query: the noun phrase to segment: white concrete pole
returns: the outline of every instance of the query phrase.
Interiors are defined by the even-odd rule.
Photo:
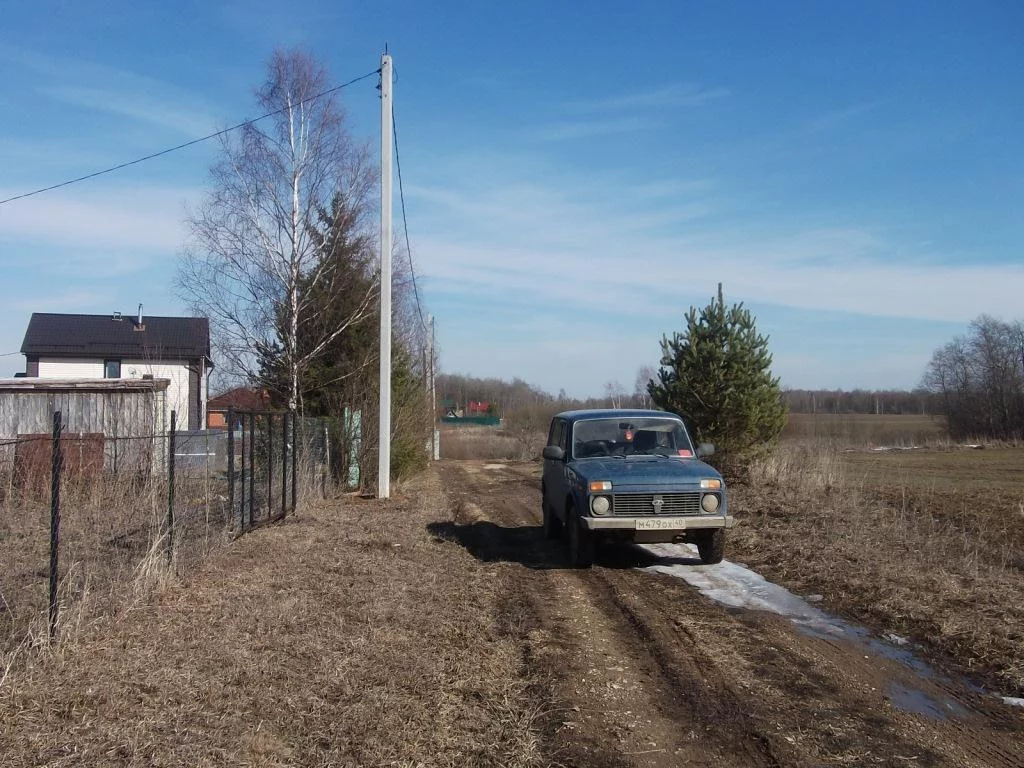
[[[439,460],[439,434],[437,430],[436,401],[436,357],[434,316],[428,313],[427,322],[429,380],[429,404],[431,417],[430,421],[431,425],[430,443],[431,443],[430,455],[433,460]]]
[[[380,373],[378,498],[390,498],[391,430],[391,374],[392,278],[392,163],[393,155],[392,58],[386,53],[381,56],[381,163],[380,284],[381,295],[380,308]]]

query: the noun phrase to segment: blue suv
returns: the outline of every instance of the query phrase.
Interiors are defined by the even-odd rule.
[[[681,418],[658,410],[610,410],[579,410],[560,413],[553,418],[543,456],[542,505],[545,536],[552,539],[567,533],[571,563],[578,568],[591,565],[597,545],[604,540],[652,543],[683,541],[696,543],[702,563],[719,563],[724,555],[725,530],[735,523],[729,514],[725,484],[718,472],[699,458],[713,453],[713,445],[694,446]]]

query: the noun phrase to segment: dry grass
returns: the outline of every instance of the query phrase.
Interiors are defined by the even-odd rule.
[[[448,518],[436,476],[430,473],[405,487],[409,500],[361,501],[352,497],[305,511],[281,525],[261,529],[208,560],[187,582],[172,584],[81,639],[75,647],[15,674],[0,693],[0,751],[8,768],[33,765],[206,766],[533,766],[543,764],[536,725],[544,707],[524,659],[524,631],[501,610],[504,587],[499,566],[483,567],[466,551],[440,548],[426,525]]]
[[[955,663],[958,668],[978,674],[1005,693],[1024,693],[1024,608],[1019,599],[1024,582],[1024,451],[937,451],[874,453],[840,453],[827,442],[816,445],[784,443],[775,454],[753,468],[749,485],[733,487],[733,506],[743,523],[732,536],[733,555],[770,577],[799,591],[825,594],[828,606],[886,631],[906,635]]]
[[[783,433],[783,441],[830,441],[845,447],[858,446],[892,446],[927,445],[946,441],[945,425],[942,419],[934,416],[853,414],[833,414],[825,413],[811,414],[789,413]]]
[[[527,461],[539,458],[546,440],[546,433],[531,429],[517,430],[504,429],[493,427],[462,427],[441,429],[441,457],[448,459],[470,459]]]

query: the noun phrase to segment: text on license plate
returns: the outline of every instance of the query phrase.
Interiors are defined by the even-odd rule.
[[[685,518],[653,518],[651,519],[640,519],[635,521],[636,530],[653,530],[682,529],[686,529],[686,522]]]

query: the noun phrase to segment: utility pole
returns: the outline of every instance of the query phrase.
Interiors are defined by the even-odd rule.
[[[430,455],[432,460],[439,460],[439,434],[437,430],[436,417],[436,369],[435,365],[436,347],[434,317],[431,313],[427,317],[429,384],[430,429]]]
[[[391,419],[391,373],[392,275],[392,161],[393,157],[392,66],[391,57],[385,52],[381,58],[381,167],[380,282],[381,299],[380,304],[380,381],[379,426],[378,497],[385,499],[390,497]]]

